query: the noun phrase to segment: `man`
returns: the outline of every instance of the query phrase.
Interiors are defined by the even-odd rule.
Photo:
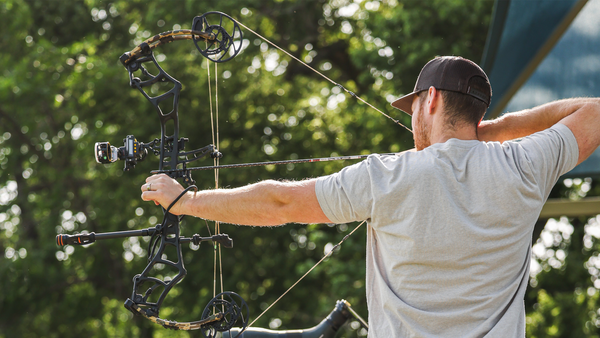
[[[297,182],[265,181],[235,189],[220,189],[186,194],[170,211],[176,214],[184,214],[236,224],[257,225],[275,225],[287,223],[339,223],[368,220],[366,289],[369,313],[369,337],[525,337],[524,294],[528,283],[532,230],[551,189],[559,177],[587,158],[600,143],[600,101],[596,99],[573,99],[557,101],[490,121],[481,121],[491,99],[491,89],[487,76],[474,62],[458,57],[438,57],[423,67],[412,93],[391,104],[411,115],[416,151],[402,153],[397,156],[372,156],[333,175]],[[142,189],[142,198],[168,207],[184,188],[163,174],[148,178]]]

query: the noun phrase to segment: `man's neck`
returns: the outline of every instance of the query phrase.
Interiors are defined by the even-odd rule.
[[[462,124],[453,128],[444,122],[445,123],[435,123],[430,136],[431,144],[439,143],[443,143],[450,139],[455,138],[461,140],[478,140],[477,131],[475,127]]]

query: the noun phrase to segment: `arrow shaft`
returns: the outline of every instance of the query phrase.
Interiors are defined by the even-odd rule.
[[[184,169],[162,170],[154,170],[150,172],[153,174],[164,173],[188,170],[189,171],[209,170],[233,168],[252,167],[272,165],[293,164],[301,163],[322,162],[344,160],[351,160],[364,159],[373,154],[367,155],[357,155],[341,156],[320,158],[302,159],[285,160],[248,163],[230,164],[214,166],[207,166],[188,168]],[[387,153],[382,155],[396,155],[396,153]]]

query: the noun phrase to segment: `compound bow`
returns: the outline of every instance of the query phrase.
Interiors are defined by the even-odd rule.
[[[178,110],[179,97],[182,86],[180,82],[171,76],[160,67],[153,53],[154,48],[173,41],[192,39],[198,50],[204,57],[218,63],[228,61],[240,52],[242,35],[241,30],[235,21],[226,14],[218,12],[209,12],[194,18],[191,30],[178,30],[163,32],[148,39],[130,51],[123,54],[119,59],[129,73],[130,86],[139,90],[155,109],[159,117],[161,126],[161,137],[147,143],[140,142],[131,134],[124,139],[124,145],[118,148],[107,142],[98,142],[95,146],[95,155],[97,163],[111,163],[121,159],[125,161],[124,171],[131,170],[151,152],[159,157],[159,172],[167,171],[167,175],[175,179],[182,179],[188,186],[180,196],[168,207],[163,209],[163,221],[155,227],[141,230],[57,236],[57,244],[62,245],[72,244],[79,245],[88,244],[100,239],[105,239],[135,236],[151,236],[148,248],[148,264],[144,270],[133,278],[133,289],[131,297],[126,300],[124,305],[127,309],[167,328],[185,330],[200,329],[206,338],[214,338],[218,332],[228,331],[235,325],[245,328],[248,322],[248,306],[242,297],[233,292],[222,292],[209,301],[204,310],[200,320],[192,322],[178,322],[159,318],[160,308],[167,294],[183,279],[187,272],[183,262],[181,244],[192,243],[198,246],[201,242],[210,241],[231,249],[233,242],[227,234],[218,234],[208,237],[202,237],[196,234],[189,238],[180,236],[180,223],[183,216],[175,216],[169,212],[172,206],[188,191],[192,189],[197,190],[191,172],[187,167],[188,163],[205,157],[218,158],[222,156],[214,144],[210,144],[197,150],[183,151],[188,138],[180,138]],[[152,271],[159,263],[177,270],[178,274],[169,280],[162,280],[151,275]],[[151,97],[145,89],[157,83],[166,83],[172,85],[171,89],[157,96]],[[176,259],[168,258],[165,251],[169,247],[176,247]],[[157,75],[152,74],[143,66],[150,62],[158,71]],[[169,113],[161,110],[161,103],[172,101]],[[162,291],[157,297],[151,296],[158,291]],[[168,126],[172,129],[172,133],[167,132]],[[229,32],[224,25],[230,26]],[[135,73],[142,73],[139,78]]]

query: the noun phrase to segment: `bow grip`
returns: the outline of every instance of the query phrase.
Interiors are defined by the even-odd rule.
[[[70,245],[68,244],[77,245],[82,245],[89,244],[95,242],[95,233],[93,232],[88,234],[66,235],[57,235],[56,241],[59,246]]]

